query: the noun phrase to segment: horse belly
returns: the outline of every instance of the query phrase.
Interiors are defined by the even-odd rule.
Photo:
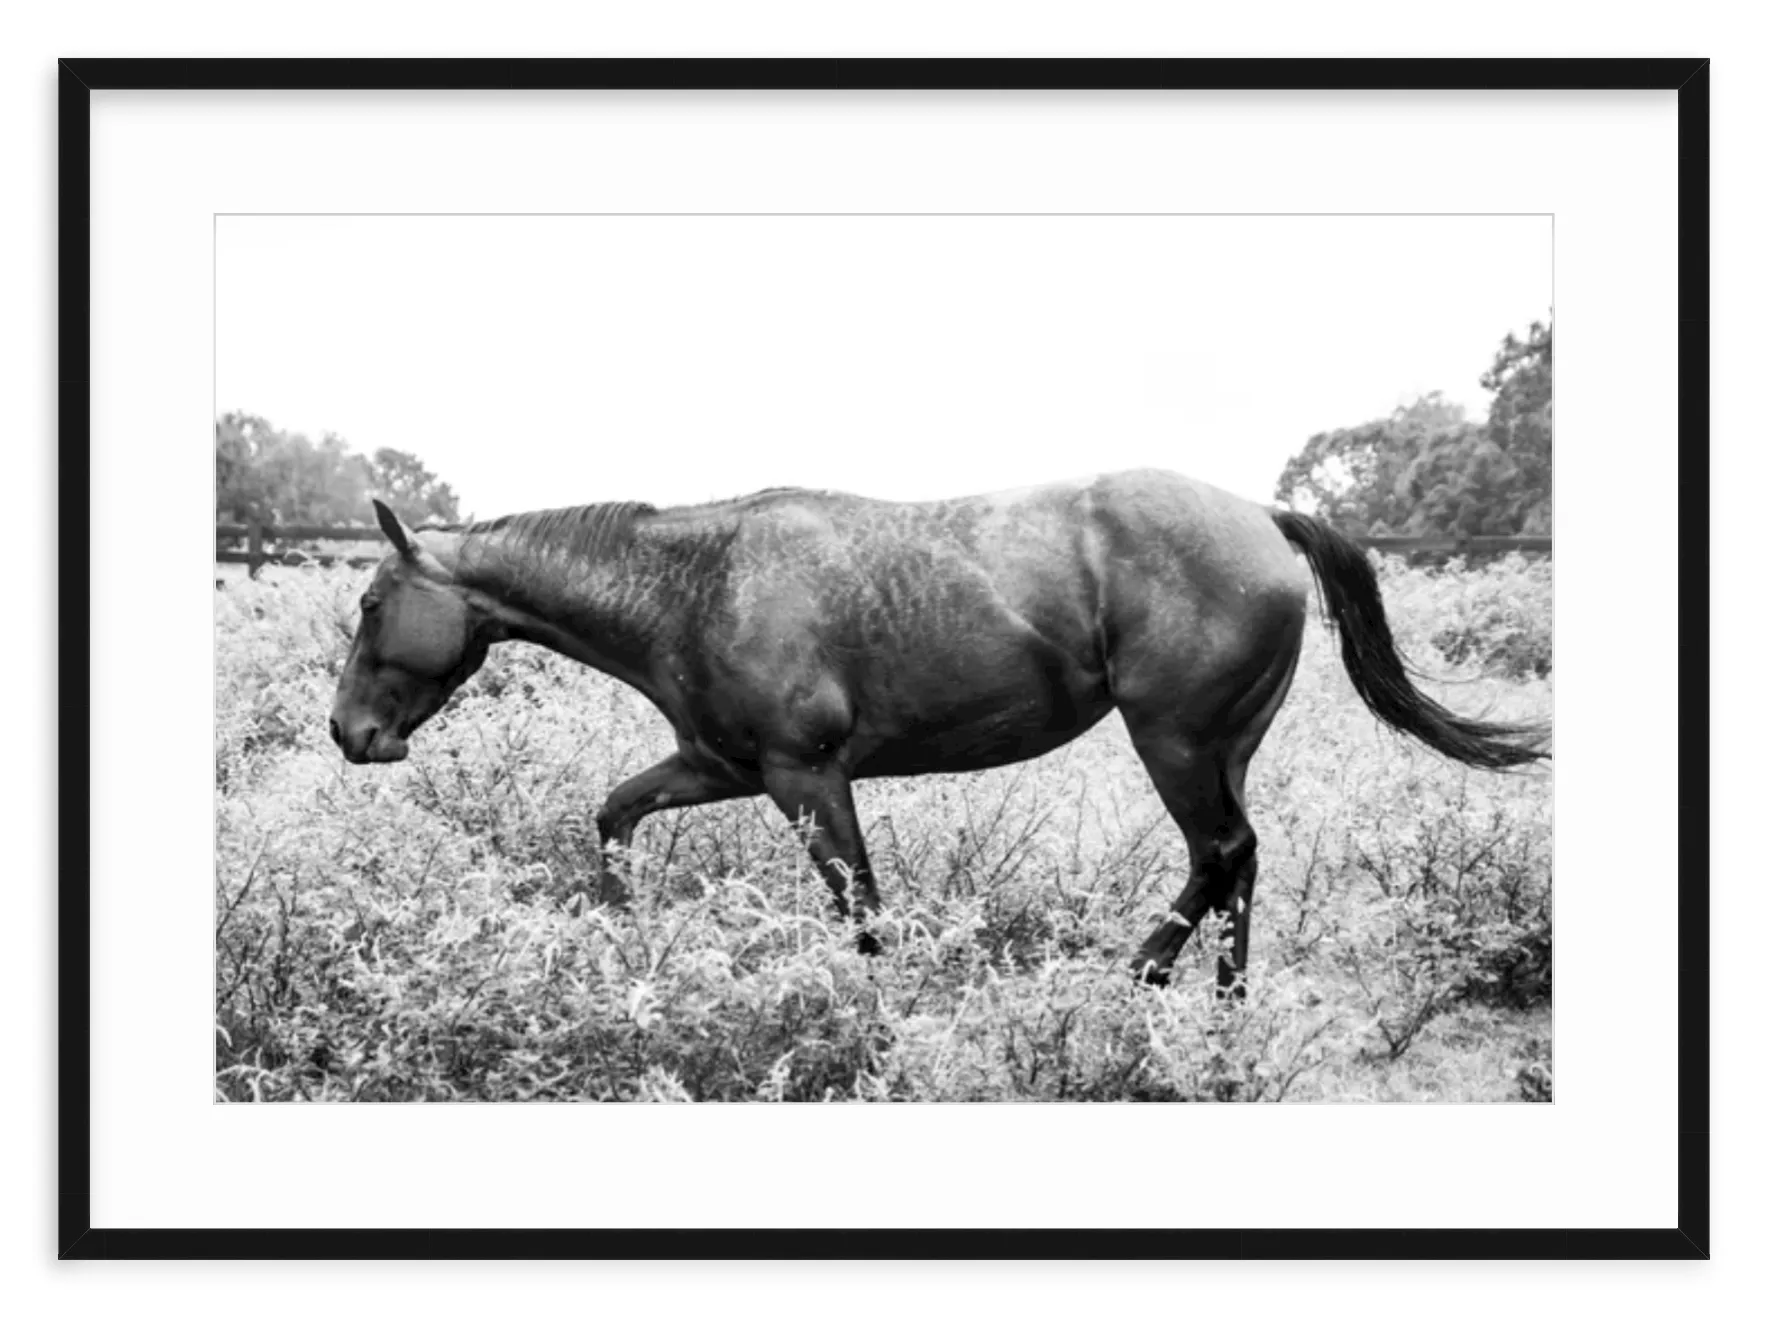
[[[1099,722],[1113,706],[1105,678],[1064,662],[1026,665],[1018,678],[989,680],[977,675],[969,679],[918,679],[924,687],[896,689],[900,703],[882,716],[865,716],[855,777],[864,778],[980,770],[1031,759],[1063,746]]]

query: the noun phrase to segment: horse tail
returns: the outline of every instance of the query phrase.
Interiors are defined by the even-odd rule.
[[[1305,555],[1339,633],[1344,666],[1358,694],[1370,710],[1386,725],[1416,738],[1446,756],[1476,768],[1503,769],[1547,758],[1550,733],[1547,724],[1508,724],[1465,719],[1451,712],[1413,687],[1387,624],[1377,578],[1364,550],[1317,518],[1290,511],[1271,513],[1284,538]]]

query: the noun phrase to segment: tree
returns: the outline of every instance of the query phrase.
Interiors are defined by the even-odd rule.
[[[1425,487],[1434,484],[1447,469],[1451,457],[1477,432],[1458,403],[1447,402],[1439,393],[1431,393],[1388,417],[1359,426],[1317,434],[1286,464],[1277,486],[1277,498],[1294,506],[1314,511],[1339,528],[1358,533],[1416,533],[1414,517]]]
[[[356,453],[337,435],[325,434],[317,444],[302,434],[280,432],[261,417],[230,412],[216,422],[217,520],[271,524],[363,525],[368,519],[371,497],[383,497],[409,525],[459,520],[455,492],[412,455],[393,449],[380,449],[371,460]]]
[[[1523,533],[1551,533],[1552,409],[1552,328],[1535,322],[1524,341],[1508,334],[1481,385],[1495,393],[1488,425],[1489,439],[1519,471],[1516,512]]]
[[[236,413],[223,416],[216,424],[217,517],[242,521],[332,523],[362,520],[367,503],[368,470],[362,458],[351,452],[342,439],[328,433],[317,444],[303,435],[281,433],[260,417]]]
[[[1535,322],[1524,340],[1508,335],[1480,383],[1495,395],[1484,425],[1466,421],[1462,408],[1433,393],[1381,420],[1315,435],[1285,466],[1275,489],[1278,501],[1315,512],[1349,533],[1464,536],[1548,533],[1551,520],[1551,328]]]
[[[377,495],[387,502],[405,522],[413,527],[428,523],[453,524],[461,520],[457,497],[451,486],[435,475],[414,454],[390,448],[381,448],[375,452],[369,463],[372,485]]]

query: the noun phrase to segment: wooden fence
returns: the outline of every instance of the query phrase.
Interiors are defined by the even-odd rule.
[[[380,560],[381,554],[343,556],[279,547],[292,541],[351,542],[385,543],[385,537],[376,526],[350,527],[296,525],[271,526],[254,522],[245,524],[217,524],[216,529],[216,562],[222,564],[245,564],[253,576],[265,564],[304,566],[332,566],[342,562],[352,566],[371,566]],[[246,542],[246,549],[224,548],[220,545],[242,541]]]
[[[278,547],[291,542],[383,542],[385,538],[376,526],[348,527],[298,525],[271,526],[253,523],[216,525],[217,545],[245,540],[246,549],[217,549],[216,562],[247,565],[251,576],[266,564],[297,566],[371,566],[380,560],[381,554],[342,556]],[[1460,538],[1389,536],[1357,537],[1354,541],[1363,547],[1400,555],[1417,554],[1472,557],[1517,552],[1551,555],[1553,542],[1550,536],[1477,536]]]

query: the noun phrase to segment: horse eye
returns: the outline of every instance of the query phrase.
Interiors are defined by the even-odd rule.
[[[366,593],[360,600],[360,607],[363,612],[368,613],[379,607],[380,601],[378,597],[370,593]]]

